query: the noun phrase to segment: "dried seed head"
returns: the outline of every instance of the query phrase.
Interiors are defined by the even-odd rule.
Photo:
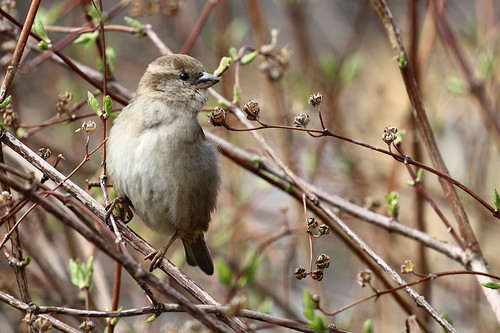
[[[308,230],[309,229],[313,229],[318,227],[318,221],[313,217],[309,217],[307,221]]]
[[[18,118],[18,116],[17,112],[14,111],[12,106],[10,104],[3,109],[2,110],[2,114],[4,121],[5,126],[13,126]]]
[[[12,199],[12,194],[10,192],[6,191],[2,191],[0,195],[0,202],[4,202]]]
[[[71,92],[67,91],[59,94],[58,98],[58,102],[56,104],[56,110],[59,116],[61,116],[64,114],[68,112],[67,104],[73,99],[73,95]]]
[[[39,332],[47,332],[52,329],[52,325],[50,321],[45,318],[38,316],[40,317],[36,317],[36,319],[30,323],[30,331]]]
[[[294,119],[294,126],[297,127],[301,127],[306,128],[310,120],[310,116],[306,113],[300,113],[296,115]]]
[[[323,97],[321,93],[314,93],[316,94],[311,95],[308,100],[308,103],[314,107],[318,107],[320,105],[322,101],[322,97]]]
[[[401,266],[401,273],[405,274],[412,273],[415,266],[413,262],[410,260],[405,260],[403,264]]]
[[[50,149],[46,148],[41,148],[38,150],[38,154],[42,159],[46,160],[50,157],[52,153]]]
[[[58,100],[64,103],[69,103],[73,98],[73,94],[70,92],[69,91],[65,91],[65,92],[60,93],[58,97]]]
[[[326,235],[330,233],[330,229],[328,225],[324,224],[321,224],[318,229],[320,235]]]
[[[397,137],[396,133],[398,132],[397,128],[393,126],[387,126],[384,128],[384,132],[382,136],[382,140],[387,144],[390,145],[395,141]]]
[[[300,280],[305,278],[307,277],[307,273],[304,267],[300,266],[294,269],[294,274],[296,278]]]
[[[93,121],[86,121],[88,122],[83,122],[83,123],[80,128],[78,128],[75,132],[83,131],[90,135],[91,134],[96,130],[97,126],[97,124]]]
[[[84,332],[88,332],[92,331],[95,327],[95,324],[90,320],[85,320],[87,321],[83,321],[79,326],[79,328],[83,330]]]
[[[320,254],[316,259],[315,263],[318,269],[325,269],[329,267],[330,263],[330,258],[329,256],[325,254]]]
[[[247,119],[254,121],[258,120],[259,119],[260,107],[258,102],[250,100],[249,102],[244,105],[244,112],[246,113],[247,117]]]
[[[223,108],[217,107],[208,115],[209,121],[213,126],[224,126],[226,123],[226,112]]]
[[[317,268],[311,272],[311,277],[313,280],[320,281],[323,279],[324,274],[323,269]]]
[[[365,287],[368,283],[369,285],[372,277],[372,271],[368,270],[364,270],[364,271],[359,272],[357,276],[357,280],[358,284],[360,284],[361,287]]]

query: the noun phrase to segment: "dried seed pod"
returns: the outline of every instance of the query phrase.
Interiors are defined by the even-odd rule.
[[[329,267],[330,263],[330,258],[329,256],[325,254],[320,254],[316,259],[315,263],[317,267],[317,268],[324,269]]]
[[[213,126],[224,126],[226,123],[226,112],[223,108],[217,107],[208,115],[209,121]]]
[[[310,116],[306,113],[300,113],[296,115],[294,119],[294,126],[297,127],[301,127],[306,128],[310,120]]]
[[[384,132],[382,136],[382,140],[387,144],[389,145],[393,143],[396,139],[397,137],[396,133],[398,132],[397,128],[393,126],[387,126],[384,128]]]
[[[326,235],[330,233],[330,228],[329,226],[325,224],[321,224],[318,229],[319,234],[322,235]]]
[[[321,93],[316,93],[312,95],[311,95],[308,100],[308,103],[314,107],[318,107],[321,104],[322,100],[323,97]]]
[[[294,274],[296,278],[300,280],[307,277],[307,273],[304,267],[300,266],[294,269]]]
[[[260,107],[259,103],[255,101],[250,100],[249,102],[244,105],[244,112],[246,113],[247,117],[247,119],[254,121],[258,120],[259,119]]]
[[[50,149],[46,148],[41,148],[38,150],[38,154],[42,159],[46,160],[50,157],[52,153]]]
[[[405,274],[412,273],[415,266],[415,264],[410,260],[405,260],[403,264],[401,266],[401,273]]]
[[[311,277],[313,280],[320,281],[323,279],[324,274],[323,269],[317,268],[311,272]]]
[[[369,285],[372,277],[372,271],[368,270],[362,270],[364,271],[360,271],[357,276],[357,282],[362,286],[360,287],[365,287],[368,283]]]

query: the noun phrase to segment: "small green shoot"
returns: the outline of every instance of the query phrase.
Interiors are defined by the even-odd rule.
[[[30,264],[31,260],[31,259],[28,255],[24,260],[18,263],[17,262],[17,266],[22,268],[28,266]]]
[[[231,284],[233,276],[231,268],[229,266],[224,259],[223,259],[219,257],[215,260],[219,281],[220,283],[227,287],[231,286]]]
[[[79,45],[80,44],[84,45],[85,48],[88,48],[95,44],[99,36],[99,32],[97,31],[93,31],[95,32],[91,32],[83,33],[77,38],[73,41],[73,44]]]
[[[399,195],[397,192],[393,191],[393,192],[384,195],[384,198],[386,202],[387,210],[388,214],[395,219],[397,219],[399,212],[399,206],[400,208],[399,201]]]
[[[494,206],[496,210],[500,210],[500,195],[495,187],[494,189],[493,187],[493,200]]]
[[[489,282],[481,283],[481,285],[487,288],[494,289],[500,289],[500,283],[491,281]]]
[[[364,321],[363,326],[363,333],[373,333],[373,323],[371,319],[368,319]]]
[[[91,256],[86,264],[82,263],[78,257],[76,260],[70,259],[69,263],[69,267],[70,279],[73,284],[77,286],[81,289],[86,288],[90,288],[92,280],[93,273],[94,267],[93,269],[93,264],[94,258]]]
[[[254,51],[249,53],[245,55],[241,58],[241,63],[242,65],[246,65],[250,63],[258,56],[259,52],[260,51],[256,50]]]
[[[111,97],[108,95],[106,95],[103,100],[104,116],[105,119],[109,118],[111,114],[112,108],[113,106]]]
[[[92,93],[88,91],[87,94],[87,101],[88,105],[96,114],[96,115],[100,117],[102,113],[101,110],[99,103],[96,98]]]
[[[219,64],[218,68],[215,70],[214,75],[218,77],[220,77],[231,65],[233,61],[234,60],[230,57],[222,57]]]
[[[145,322],[148,323],[154,322],[158,317],[157,315],[154,315],[150,316],[148,319],[147,318]]]
[[[0,109],[2,109],[6,107],[10,104],[12,97],[11,95],[7,96],[0,104]]]
[[[239,103],[240,97],[240,90],[238,86],[239,85],[234,84],[233,89],[233,99],[232,103],[235,104]]]
[[[310,293],[307,289],[303,289],[303,301],[304,315],[308,321],[309,326],[316,332],[328,332],[327,328],[325,325],[322,317],[316,314],[316,304],[312,297]]]

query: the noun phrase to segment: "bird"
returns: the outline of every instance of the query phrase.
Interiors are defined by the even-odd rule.
[[[187,263],[192,266],[197,266],[208,275],[213,275],[214,268],[210,253],[205,241],[204,234],[208,229],[212,214],[216,208],[217,198],[221,180],[218,152],[215,146],[207,140],[197,118],[198,114],[208,100],[208,89],[221,79],[205,71],[199,60],[187,55],[174,54],[160,57],[150,63],[138,84],[135,98],[125,107],[114,121],[108,137],[106,162],[109,176],[118,197],[129,204],[134,212],[139,215],[146,225],[155,232],[172,236],[167,244],[159,249],[147,255],[144,259],[152,259],[149,270],[152,271],[159,266],[170,245],[177,239],[181,239],[185,250]]]

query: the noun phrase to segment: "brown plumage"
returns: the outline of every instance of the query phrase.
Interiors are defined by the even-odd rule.
[[[136,97],[122,111],[115,121],[109,135],[107,162],[109,174],[119,197],[127,198],[132,204],[134,210],[152,230],[172,236],[169,242],[161,249],[148,255],[146,258],[153,258],[150,271],[158,266],[171,243],[180,237],[184,245],[187,261],[190,265],[199,266],[206,274],[213,275],[213,265],[203,234],[208,230],[211,214],[215,209],[220,180],[218,157],[215,147],[207,141],[197,119],[197,114],[209,98],[206,89],[216,83],[220,79],[205,72],[200,62],[186,55],[169,55],[157,59],[150,64],[139,83]]]

